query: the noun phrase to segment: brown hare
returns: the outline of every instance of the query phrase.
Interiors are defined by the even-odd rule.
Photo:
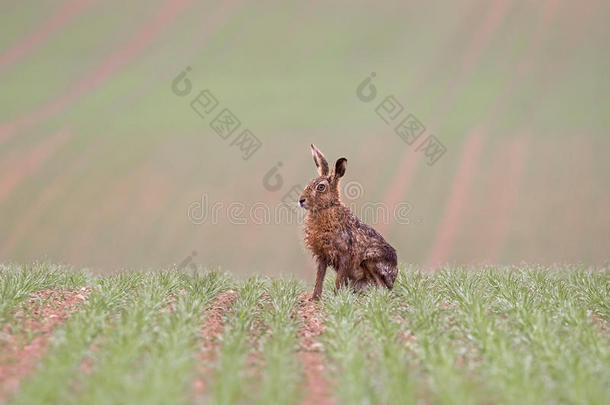
[[[332,266],[337,273],[335,289],[337,290],[343,285],[347,286],[349,281],[355,291],[363,290],[369,286],[375,285],[392,289],[397,273],[397,257],[395,249],[385,241],[379,233],[356,217],[349,208],[340,201],[339,182],[345,173],[347,159],[342,157],[337,160],[333,170],[329,172],[329,165],[323,154],[312,143],[311,147],[313,158],[320,176],[309,182],[299,198],[299,205],[307,210],[305,221],[305,243],[312,252],[317,262],[317,274],[312,299],[319,300],[322,292],[323,282],[328,266]]]

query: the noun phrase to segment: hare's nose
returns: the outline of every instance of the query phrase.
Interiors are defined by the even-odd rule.
[[[301,199],[299,200],[299,204],[302,208],[304,206],[305,200],[306,199]]]

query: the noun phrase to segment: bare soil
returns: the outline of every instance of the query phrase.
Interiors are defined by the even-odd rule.
[[[311,301],[311,294],[302,294],[297,309],[297,316],[302,325],[298,332],[300,347],[298,355],[301,363],[305,379],[304,384],[304,396],[302,404],[307,405],[319,404],[326,405],[336,404],[336,402],[332,397],[332,387],[325,375],[326,371],[326,359],[323,353],[323,345],[318,341],[318,337],[322,334],[324,327],[324,313],[315,302]]]
[[[211,375],[211,368],[210,366],[217,357],[220,345],[220,339],[223,335],[225,323],[225,313],[230,313],[232,305],[237,297],[237,293],[231,289],[222,293],[215,298],[205,312],[204,323],[200,333],[202,344],[199,365],[199,377],[193,381],[193,387],[196,397],[202,396],[206,389],[206,383]]]
[[[9,325],[2,326],[2,333],[4,337],[0,342],[0,402],[18,390],[20,382],[32,372],[40,359],[45,355],[54,330],[60,325],[66,322],[70,315],[80,307],[86,300],[91,291],[88,286],[73,290],[55,290],[51,289],[39,291],[31,294],[28,302],[14,314],[14,321]]]

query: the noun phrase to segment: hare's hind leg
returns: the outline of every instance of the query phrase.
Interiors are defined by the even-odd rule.
[[[394,263],[383,260],[376,261],[370,260],[366,260],[366,266],[369,271],[372,275],[376,282],[380,287],[385,287],[391,290],[393,287],[394,282],[397,275],[397,267]]]
[[[386,261],[376,262],[376,268],[377,272],[384,282],[387,288],[391,290],[393,288],[394,282],[397,276],[398,270],[396,263],[388,262]]]
[[[371,272],[371,273],[376,283],[379,287],[385,287],[386,285],[381,279],[379,275],[375,272]]]

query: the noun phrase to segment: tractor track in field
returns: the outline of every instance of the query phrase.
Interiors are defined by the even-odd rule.
[[[323,347],[317,338],[322,334],[324,327],[324,315],[316,303],[310,300],[310,294],[302,294],[299,298],[299,302],[296,311],[297,316],[301,324],[298,334],[300,348],[298,352],[298,356],[302,367],[304,378],[304,396],[301,404],[306,405],[314,404],[331,405],[337,404],[332,395],[332,388],[330,383],[325,376],[326,370],[326,360],[323,352]]]
[[[69,2],[62,2],[61,7],[59,7],[50,14],[31,31],[11,45],[0,55],[0,75],[12,67],[17,62],[31,54],[41,47],[55,35],[59,33],[77,17],[82,14],[98,0],[73,0]]]
[[[19,310],[14,315],[15,322],[2,326],[1,333],[3,338],[0,342],[0,403],[19,389],[20,382],[32,372],[39,360],[43,358],[48,348],[50,340],[55,329],[66,322],[72,313],[79,309],[86,300],[91,291],[90,287],[83,287],[78,289],[66,290],[51,289],[43,290],[30,294],[29,301]]]
[[[201,329],[200,336],[202,342],[200,355],[198,365],[198,373],[199,377],[193,381],[193,389],[196,397],[202,396],[207,388],[206,383],[211,376],[212,372],[211,365],[218,356],[220,345],[220,339],[224,333],[225,325],[225,313],[231,313],[231,307],[237,298],[238,294],[233,290],[228,290],[221,293],[213,300],[205,311],[204,323]]]

